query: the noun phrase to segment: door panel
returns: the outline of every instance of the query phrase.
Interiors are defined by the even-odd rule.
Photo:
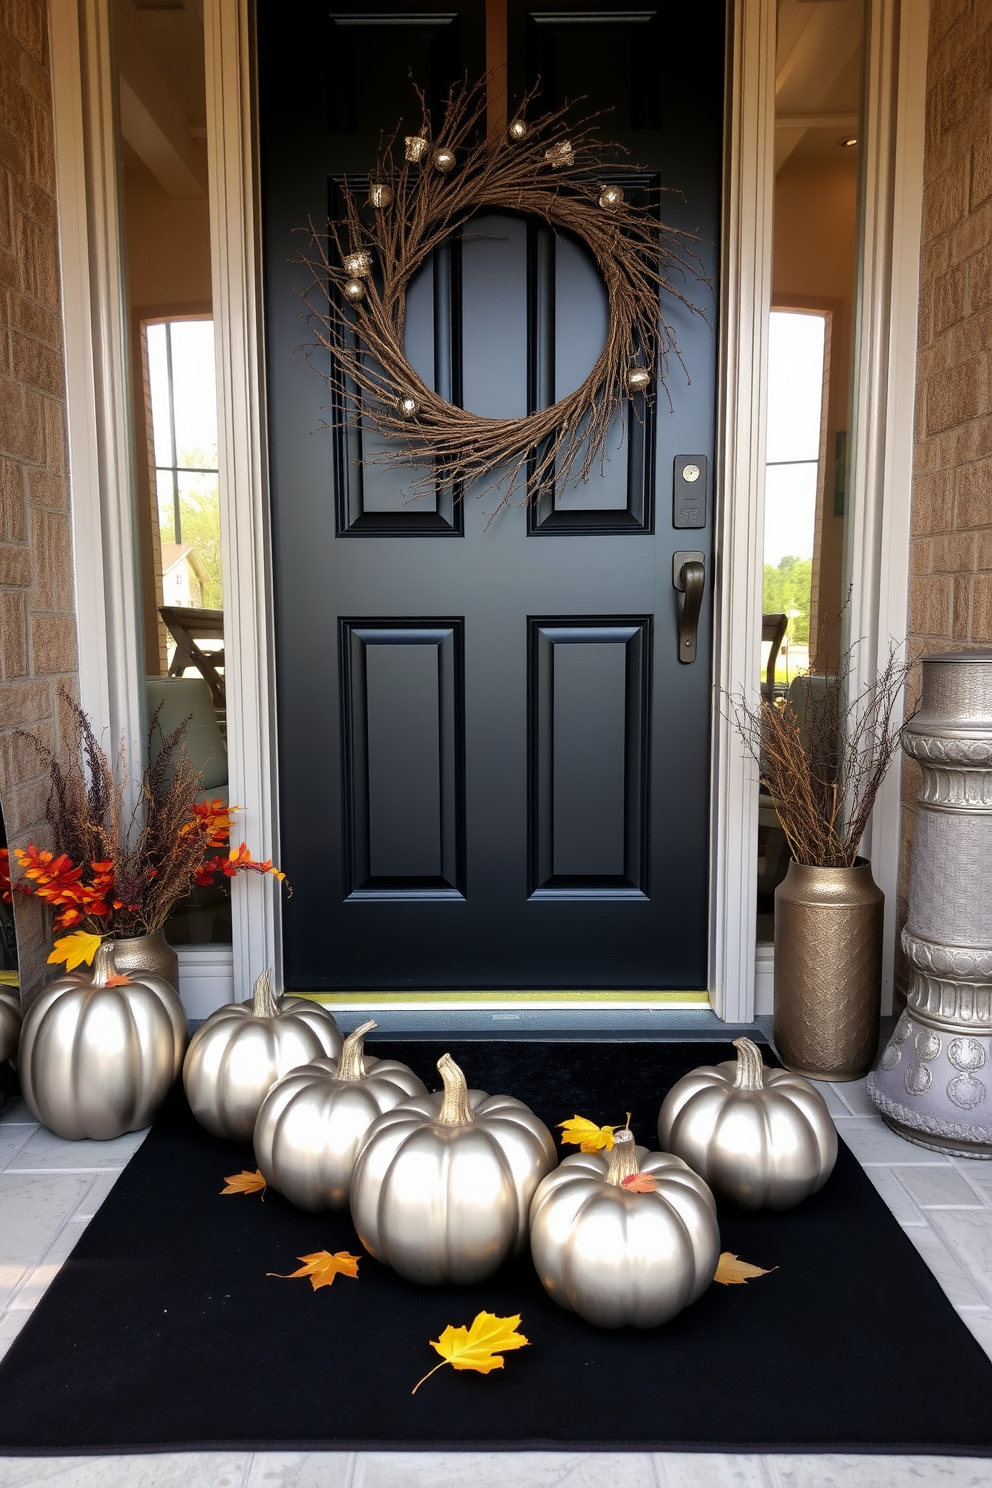
[[[675,459],[693,457],[712,469],[715,398],[715,311],[705,286],[688,286],[710,323],[666,302],[692,381],[670,366],[670,396],[621,409],[604,468],[562,490],[532,490],[502,509],[489,483],[409,497],[410,474],[376,463],[372,430],[339,428],[342,413],[303,356],[297,228],[334,210],[342,181],[372,165],[381,130],[420,128],[407,81],[397,82],[403,52],[436,97],[444,77],[482,74],[482,5],[463,4],[440,16],[364,4],[336,17],[303,0],[259,0],[260,113],[283,863],[295,886],[284,916],[286,986],[293,989],[704,988],[706,976],[710,678],[710,492],[690,544],[708,554],[697,663],[678,663],[672,553],[688,544],[672,524]],[[490,416],[516,416],[555,400],[583,380],[606,330],[605,289],[582,246],[507,211],[482,212],[422,270],[410,291],[405,347],[413,365],[451,400]],[[657,14],[510,6],[511,87],[519,92],[540,63],[551,98],[588,94],[580,113],[617,105],[605,127],[642,168],[632,190],[663,182],[686,194],[665,199],[664,214],[706,239],[701,253],[713,274],[721,171],[722,6],[703,0],[664,23],[692,60],[693,85],[655,63]],[[300,85],[298,37],[304,33],[333,62]],[[352,94],[330,98],[347,66]]]

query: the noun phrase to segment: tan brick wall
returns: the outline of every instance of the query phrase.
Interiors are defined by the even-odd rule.
[[[909,637],[912,652],[992,646],[992,4],[987,0],[932,0],[928,71],[914,485],[911,523],[912,553],[909,599]],[[908,760],[903,769],[904,814],[900,922],[904,916],[919,775]],[[911,679],[911,698],[918,694],[918,676]]]
[[[11,845],[48,840],[43,818],[47,792],[45,769],[35,750],[16,734],[26,728],[50,746],[57,740],[56,691],[61,680],[75,687],[77,664],[66,444],[65,365],[62,345],[47,0],[4,0],[0,8],[0,799]],[[17,902],[22,987],[30,994],[46,974],[45,961],[51,943],[37,908],[29,901]]]

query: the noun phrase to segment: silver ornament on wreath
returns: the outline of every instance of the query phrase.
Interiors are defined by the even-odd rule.
[[[352,278],[362,278],[367,277],[371,274],[372,262],[371,252],[367,250],[357,250],[344,256],[342,261],[345,272]]]

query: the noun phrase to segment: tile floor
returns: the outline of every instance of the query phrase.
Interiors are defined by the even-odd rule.
[[[245,1453],[231,1452],[85,1458],[0,1458],[0,1488],[287,1488],[573,1488],[877,1488],[992,1488],[992,1459],[825,1455],[611,1454]],[[839,1128],[885,1200],[941,1282],[952,1304],[992,1357],[992,1163],[952,1160],[907,1144],[886,1129],[860,1083],[821,1087]],[[107,1143],[65,1142],[35,1124],[20,1101],[0,1116],[0,1357],[6,1351],[142,1139],[141,1133]]]

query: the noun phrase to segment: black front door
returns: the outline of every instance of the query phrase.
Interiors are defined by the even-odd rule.
[[[715,304],[705,284],[686,286],[710,322],[667,304],[691,382],[676,368],[645,420],[627,414],[604,472],[550,499],[498,508],[498,493],[407,497],[409,478],[366,463],[368,431],[319,430],[329,392],[303,357],[298,229],[333,212],[340,179],[373,164],[381,131],[418,123],[409,74],[439,103],[452,79],[484,71],[482,0],[440,13],[358,3],[339,15],[307,0],[260,0],[258,49],[275,589],[282,860],[295,888],[284,912],[287,989],[705,989],[707,983],[712,473],[715,405]],[[599,11],[568,6],[510,7],[510,91],[539,73],[547,106],[585,95],[578,116],[608,107],[601,132],[628,148],[647,185],[672,187],[661,208],[668,221],[699,234],[707,272],[715,274],[722,139],[723,5],[702,0],[674,11]],[[555,401],[585,378],[605,335],[604,288],[583,249],[518,216],[484,213],[413,285],[407,323],[407,353],[425,379],[461,405],[491,416],[522,416],[536,397]],[[673,554],[704,553],[707,576],[696,663],[679,664]],[[705,527],[683,527],[699,494],[705,493]]]

